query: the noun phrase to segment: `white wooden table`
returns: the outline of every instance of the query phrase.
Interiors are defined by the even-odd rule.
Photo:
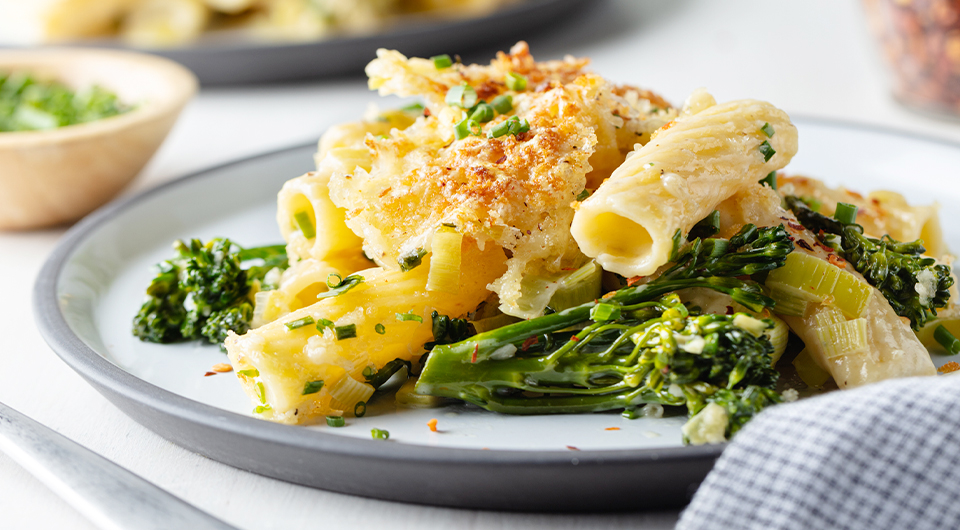
[[[558,58],[568,53],[593,57],[593,68],[606,77],[654,89],[678,105],[695,88],[705,86],[720,100],[755,98],[769,100],[794,115],[816,116],[878,125],[960,141],[960,126],[917,116],[899,107],[890,97],[882,65],[867,31],[859,2],[852,0],[731,1],[701,0],[609,0],[551,32],[528,39],[537,58]],[[63,228],[36,232],[0,234],[0,337],[0,396],[1,400],[208,511],[243,529],[354,528],[478,529],[495,528],[623,528],[672,529],[677,512],[588,515],[520,514],[459,510],[397,504],[313,490],[239,471],[180,449],[127,418],[66,367],[43,342],[34,325],[31,307],[31,286],[41,264],[63,233]],[[246,88],[204,90],[186,112],[163,148],[127,194],[215,164],[314,140],[332,123],[356,119],[376,96],[366,91],[363,78],[318,83]],[[89,528],[87,521],[10,460],[0,454],[0,511],[3,528]]]

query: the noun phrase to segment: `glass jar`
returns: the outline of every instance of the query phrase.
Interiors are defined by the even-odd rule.
[[[905,105],[916,110],[941,114],[948,113],[954,116],[960,116],[960,0],[863,0],[871,28],[879,41],[883,54],[893,73],[893,91],[896,98]]]

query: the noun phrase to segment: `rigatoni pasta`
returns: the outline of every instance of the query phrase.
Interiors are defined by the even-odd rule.
[[[668,261],[678,232],[685,233],[726,199],[786,165],[797,151],[797,133],[788,116],[768,103],[748,100],[717,104],[706,93],[698,93],[689,105],[695,109],[661,129],[652,141],[631,154],[627,159],[596,192],[579,206],[570,230],[583,252],[594,258],[606,269],[625,276],[648,275]]]

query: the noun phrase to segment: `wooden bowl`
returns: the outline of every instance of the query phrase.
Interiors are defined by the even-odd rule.
[[[77,220],[117,195],[142,169],[162,143],[185,105],[197,91],[197,81],[191,72],[171,61],[149,55],[109,50],[85,49],[44,49],[40,50],[0,50],[0,71],[26,71],[37,77],[60,81],[75,89],[97,84],[115,93],[123,103],[137,105],[134,109],[122,115],[47,131],[0,132],[0,229],[22,229],[42,227]]]

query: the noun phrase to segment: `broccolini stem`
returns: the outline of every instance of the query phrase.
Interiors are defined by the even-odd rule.
[[[913,329],[918,330],[937,314],[937,310],[948,305],[950,296],[949,289],[955,283],[947,265],[937,263],[934,258],[922,256],[925,250],[922,240],[900,242],[886,235],[878,239],[867,237],[862,226],[854,223],[845,224],[836,219],[832,219],[812,210],[799,197],[787,196],[784,201],[804,227],[821,236],[825,234],[840,235],[841,244],[838,253],[883,294],[898,315],[909,319]]]

